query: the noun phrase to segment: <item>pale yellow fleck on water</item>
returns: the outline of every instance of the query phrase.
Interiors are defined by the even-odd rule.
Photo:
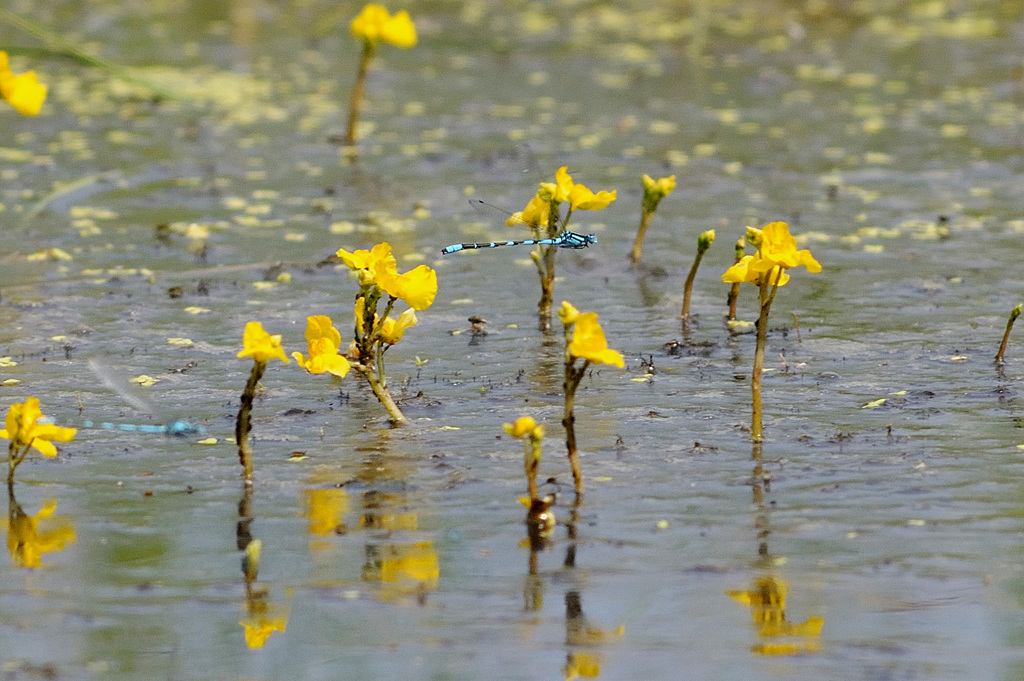
[[[725,125],[732,125],[738,123],[740,119],[739,111],[735,109],[722,109],[714,111],[719,123]]]
[[[144,374],[128,379],[130,383],[136,384],[144,387],[148,387],[160,382],[160,379]]]
[[[881,152],[866,152],[863,157],[865,162],[866,163],[878,165],[891,164],[893,159],[891,155]]]
[[[261,291],[275,288],[278,286],[278,282],[261,281],[256,282],[252,282],[252,286],[257,290]]]
[[[588,149],[596,147],[603,140],[599,134],[593,133],[595,134],[585,135],[579,139],[579,144],[581,148]]]
[[[529,74],[526,81],[531,85],[536,86],[540,86],[546,84],[549,78],[549,73],[542,71],[536,71]]]
[[[404,104],[402,108],[402,115],[407,116],[419,116],[424,114],[426,108],[424,103],[419,101],[409,101]]]
[[[307,234],[303,233],[292,232],[284,234],[285,241],[292,242],[302,242],[307,240]]]
[[[907,525],[912,526],[926,526],[926,521],[922,519],[910,519],[907,521]]]
[[[187,347],[193,345],[193,341],[191,339],[180,337],[172,337],[167,339],[168,344],[178,346],[182,346]]]
[[[609,476],[596,476],[590,479],[594,480],[592,481],[599,482],[609,482],[613,480],[613,478]]]
[[[845,537],[848,539],[853,539],[858,537],[859,533],[856,531],[850,531],[846,533]]]
[[[675,122],[660,120],[654,120],[649,123],[648,128],[649,133],[659,135],[668,135],[675,134],[678,130],[678,126]]]
[[[290,283],[292,280],[292,274],[289,272],[280,272],[276,278],[277,283]]]
[[[722,168],[723,172],[729,175],[735,175],[739,174],[743,170],[743,166],[742,162],[738,161],[728,163],[724,164]]]
[[[666,530],[669,526],[669,521],[666,519],[661,519],[656,522],[656,528],[659,530]]]
[[[868,134],[876,134],[885,128],[885,119],[881,116],[872,116],[865,119],[862,124],[863,131]]]
[[[30,262],[36,262],[48,260],[59,260],[68,261],[72,260],[72,256],[61,249],[54,247],[41,250],[26,256],[26,260]]]
[[[947,138],[960,138],[966,136],[967,132],[966,126],[953,124],[945,124],[941,127],[940,132],[941,136]]]
[[[693,151],[694,155],[698,157],[706,157],[714,155],[717,150],[716,144],[706,143],[702,143],[694,146]]]
[[[218,443],[218,439],[215,437],[210,437],[202,440],[198,440],[196,444],[207,445],[213,445]]]
[[[230,210],[243,210],[248,204],[247,200],[241,197],[233,196],[229,196],[221,199],[221,205]]]
[[[880,253],[884,252],[884,246],[880,244],[865,244],[863,248],[864,252],[869,253]]]
[[[196,223],[191,223],[182,232],[185,237],[194,240],[202,240],[208,238],[210,234],[209,228],[207,226]]]
[[[189,314],[195,315],[204,314],[211,312],[211,310],[209,309],[197,306],[191,306],[184,308],[184,311]]]
[[[969,356],[960,355],[950,356],[949,361],[955,363],[964,362],[969,360]]]
[[[410,157],[414,157],[420,154],[420,146],[416,144],[404,144],[400,146],[400,153],[404,156]]]
[[[332,223],[329,227],[330,234],[343,235],[347,235],[355,232],[355,224],[350,221],[340,221]]]
[[[868,72],[848,73],[843,80],[847,86],[857,88],[872,88],[876,86],[878,82],[878,75]]]
[[[11,367],[17,366],[17,362],[13,360],[9,355],[4,357],[0,357],[0,367],[6,368]]]
[[[680,150],[673,150],[666,151],[666,158],[671,166],[675,168],[686,166],[689,162],[689,158],[688,154]]]
[[[253,204],[255,205],[250,205],[245,208],[245,213],[248,215],[252,215],[256,216],[261,215],[267,215],[271,213],[273,207],[269,204]]]
[[[414,217],[419,220],[424,220],[428,219],[432,216],[430,209],[425,206],[421,205],[415,208],[413,214]]]
[[[992,192],[991,188],[985,187],[972,187],[969,191],[970,195],[976,197],[992,197]]]
[[[461,305],[472,304],[475,300],[471,298],[464,298],[452,300],[450,304],[455,305]]]
[[[866,404],[862,405],[861,409],[873,409],[878,407],[882,405],[887,401],[885,397],[871,401],[867,402]]]
[[[62,341],[67,339],[66,335],[60,334],[62,335],[58,335],[52,336],[51,335],[50,340],[57,341]]]

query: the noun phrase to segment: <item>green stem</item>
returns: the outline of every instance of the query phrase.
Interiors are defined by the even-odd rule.
[[[395,425],[402,425],[408,423],[408,419],[404,416],[390,394],[386,386],[379,381],[373,368],[360,363],[352,365],[368,382],[375,395],[388,412],[391,423]]]
[[[374,52],[374,44],[368,41],[364,41],[357,77],[353,87],[350,103],[350,109],[347,127],[346,144],[350,146],[355,144],[355,135],[368,72],[368,68]]]
[[[256,389],[266,367],[266,362],[254,361],[253,367],[250,376],[240,399],[240,408],[236,420],[235,436],[239,453],[239,457],[243,470],[243,479],[246,486],[251,486],[253,482],[253,467],[251,447],[249,441],[249,434],[251,430],[251,413]]]
[[[1009,337],[1013,326],[1016,320],[1021,314],[1024,306],[1018,304],[1011,312],[1006,325],[1005,332],[995,359],[995,364],[1002,364],[1005,351],[1007,347]]]
[[[770,308],[778,289],[779,283],[782,273],[782,268],[776,268],[763,276],[759,285],[759,297],[760,309],[757,330],[754,363],[751,379],[752,401],[752,423],[751,434],[754,441],[760,443],[763,439],[762,414],[762,377]],[[778,271],[774,282],[769,292],[769,281],[772,272]]]
[[[643,211],[641,220],[630,256],[630,261],[635,264],[641,261],[643,240],[650,221],[654,214],[654,211]]]

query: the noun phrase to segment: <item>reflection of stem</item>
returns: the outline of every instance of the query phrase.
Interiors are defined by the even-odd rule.
[[[243,468],[243,480],[248,487],[253,484],[253,468],[251,448],[249,442],[249,434],[251,430],[251,413],[255,391],[266,367],[266,362],[255,361],[249,378],[241,397],[241,403],[236,422],[235,436],[238,447],[240,462]]]
[[[582,496],[578,493],[573,505],[569,521],[566,526],[567,530],[567,538],[569,541],[563,566],[567,568],[575,568],[577,543],[577,525],[579,517],[579,510],[582,500]]]
[[[408,420],[402,413],[393,399],[387,387],[380,382],[373,368],[360,363],[351,365],[366,379],[375,395],[387,411],[392,424],[397,425],[407,424]]]
[[[630,257],[631,262],[635,264],[641,260],[643,240],[650,221],[654,214],[654,212],[643,211],[641,220],[632,249]]]
[[[355,133],[359,116],[359,111],[361,106],[369,64],[374,52],[374,44],[368,41],[364,41],[358,73],[353,89],[350,104],[350,109],[347,128],[346,144],[350,146],[355,144]]]

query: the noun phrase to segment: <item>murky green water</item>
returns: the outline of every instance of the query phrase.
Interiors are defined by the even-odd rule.
[[[9,678],[429,678],[433,679],[670,678],[1017,679],[1024,668],[1022,645],[1020,346],[1013,337],[1002,373],[991,364],[1010,309],[1024,297],[1018,281],[1024,94],[1019,46],[1024,10],[1006,2],[721,2],[701,3],[409,3],[421,40],[412,51],[381,46],[370,76],[357,164],[340,150],[358,47],[345,28],[359,7],[320,3],[9,3],[9,9],[181,96],[155,103],[145,91],[63,57],[15,50],[40,43],[0,24],[0,48],[11,48],[16,72],[35,68],[52,93],[38,119],[0,109],[0,349],[1,409],[34,394],[59,422],[193,419],[217,442],[85,429],[54,460],[30,459],[20,467],[6,530],[38,551],[0,563],[0,665]],[[356,285],[327,256],[388,240],[404,269],[423,262],[438,269],[439,297],[388,356],[391,380],[412,427],[391,430],[370,391],[351,376],[340,383],[279,364],[268,369],[254,415],[257,486],[244,498],[232,426],[249,365],[236,357],[245,322],[257,318],[291,350],[304,350],[305,316],[328,313],[346,334]],[[596,312],[627,370],[596,369],[580,386],[576,414],[588,496],[574,516],[569,469],[560,444],[561,339],[536,329],[537,276],[525,248],[436,255],[447,243],[529,237],[468,206],[469,195],[517,211],[562,164],[591,189],[617,189],[617,202],[573,222],[600,242],[589,250],[560,252],[555,297]],[[774,304],[765,375],[766,443],[757,462],[747,434],[753,335],[731,336],[722,325],[727,288],[719,279],[745,226],[783,218],[825,267],[817,276],[799,270]],[[526,413],[549,426],[541,478],[557,477],[562,495],[552,545],[531,554],[522,520],[522,449],[500,426]],[[662,202],[644,245],[644,270],[626,263],[639,218],[641,174],[677,176],[678,189]],[[683,283],[701,230],[719,235],[698,276],[692,304],[697,320],[684,339],[678,319]],[[147,374],[160,382],[136,389],[159,413],[141,414],[87,368],[92,357],[126,378]],[[247,591],[238,549],[251,537],[263,543],[258,579]],[[741,318],[755,318],[753,287],[740,300]],[[488,319],[489,336],[470,335],[469,316]]]

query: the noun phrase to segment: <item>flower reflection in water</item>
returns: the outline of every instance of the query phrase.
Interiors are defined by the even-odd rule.
[[[785,582],[770,576],[755,579],[752,588],[748,591],[727,591],[725,595],[750,608],[758,637],[766,639],[788,639],[779,641],[774,640],[758,644],[752,647],[753,652],[764,655],[790,655],[818,650],[820,646],[819,639],[823,623],[823,618],[815,616],[802,623],[787,622],[785,611],[788,588]]]
[[[366,545],[366,562],[363,567],[362,576],[363,581],[380,582],[382,586],[380,597],[384,600],[396,600],[409,595],[416,595],[421,604],[425,602],[427,593],[436,589],[439,577],[439,567],[437,553],[432,541],[422,541],[409,544]]]
[[[56,499],[47,500],[42,509],[30,517],[15,500],[13,489],[9,488],[9,512],[7,522],[7,546],[16,567],[23,568],[35,568],[42,567],[42,554],[63,551],[67,544],[76,542],[76,535],[69,518],[54,515],[57,505]]]

